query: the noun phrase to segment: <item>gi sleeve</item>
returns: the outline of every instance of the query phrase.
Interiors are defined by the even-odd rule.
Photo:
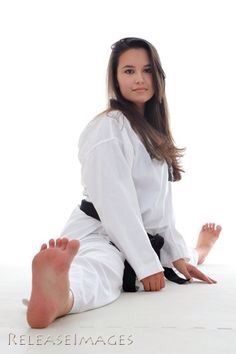
[[[156,273],[164,270],[157,255],[151,245],[144,227],[138,202],[136,191],[132,177],[130,164],[124,152],[124,144],[119,138],[114,138],[99,143],[89,151],[83,161],[81,170],[83,182],[86,187],[90,201],[94,204],[104,228],[111,240],[123,253],[130,264],[133,268],[139,280]]]
[[[161,234],[164,238],[164,245],[161,250],[160,253],[161,262],[164,267],[169,267],[169,268],[173,267],[172,261],[173,262],[178,259],[183,258],[186,262],[190,262],[191,257],[189,249],[185,242],[185,241],[181,234],[176,230],[175,223],[175,219],[173,207],[172,202],[172,197],[171,182],[167,182],[169,183],[169,191],[167,196],[166,207],[166,213],[168,216],[168,225],[166,230]]]

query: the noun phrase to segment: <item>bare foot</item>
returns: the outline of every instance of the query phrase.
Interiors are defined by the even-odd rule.
[[[215,224],[213,223],[209,223],[204,225],[203,225],[198,238],[197,244],[195,248],[197,251],[199,255],[198,264],[202,264],[205,260],[206,257],[210,251],[216,241],[219,237],[220,231],[221,233],[222,227],[218,224],[215,228]]]
[[[79,248],[79,240],[69,240],[65,238],[55,240],[51,239],[49,242],[49,249],[46,244],[43,244],[39,253],[37,253],[32,262],[32,290],[27,312],[27,321],[32,328],[45,328],[58,317],[62,316],[69,312],[73,303],[72,295],[69,290],[69,284],[68,273],[71,263]]]

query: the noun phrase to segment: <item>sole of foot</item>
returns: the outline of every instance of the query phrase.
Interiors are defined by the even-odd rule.
[[[62,316],[69,312],[73,303],[73,299],[69,289],[69,281],[68,274],[72,260],[78,252],[79,246],[79,240],[69,240],[65,237],[56,240],[52,239],[49,241],[49,245],[45,244],[41,246],[40,252],[35,255],[32,262],[32,290],[30,299],[28,304],[27,315],[27,321],[31,328],[44,328],[46,327],[57,318]]]
[[[219,225],[215,225],[215,223],[208,223],[203,225],[198,237],[197,244],[195,248],[197,251],[199,255],[198,264],[202,264],[205,260],[207,256],[217,240],[218,240],[222,227]]]

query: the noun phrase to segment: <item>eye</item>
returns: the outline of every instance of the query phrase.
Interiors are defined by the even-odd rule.
[[[124,71],[126,73],[134,70],[131,69],[128,69]]]
[[[150,68],[148,68],[144,70],[147,71],[145,72],[152,73],[152,69]]]

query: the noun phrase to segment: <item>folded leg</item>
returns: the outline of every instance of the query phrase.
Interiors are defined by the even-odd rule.
[[[91,234],[81,240],[80,241],[80,248],[78,253],[72,263],[69,273],[70,289],[74,298],[74,302],[71,311],[68,313],[76,313],[86,311],[106,305],[116,300],[120,296],[122,289],[122,284],[124,268],[124,255],[108,242],[101,234]]]

